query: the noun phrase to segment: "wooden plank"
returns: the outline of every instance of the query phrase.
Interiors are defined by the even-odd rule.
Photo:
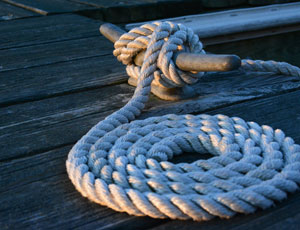
[[[279,221],[266,228],[266,230],[274,230],[291,229],[295,229],[299,228],[300,224],[300,214],[297,214],[293,216],[289,216],[289,217]],[[274,217],[275,219],[275,216]]]
[[[45,15],[56,13],[77,12],[86,16],[108,21],[115,23],[123,23],[131,21],[148,20],[165,17],[172,17],[199,12],[202,7],[201,1],[193,0],[184,1],[182,0],[144,0],[140,1],[136,0],[123,1],[109,0],[102,1],[88,0],[55,0],[55,2],[42,0],[35,1],[25,0],[3,0],[17,6]]]
[[[235,6],[239,6],[248,4],[253,5],[265,5],[282,3],[295,2],[295,0],[241,0],[235,0],[231,1],[217,0],[212,1],[208,0],[203,0],[199,1],[195,1],[195,4],[198,3],[198,6],[202,6],[208,8],[227,8]],[[143,4],[147,3],[158,4],[164,3],[171,4],[180,2],[181,0],[139,0],[141,1],[135,0],[126,0],[121,2],[117,0],[71,0],[78,2],[94,6],[102,7],[121,6],[125,6],[137,4]]]
[[[72,1],[96,7],[101,8],[118,7],[131,6],[144,4],[150,1],[145,0],[127,0],[123,1],[113,0],[100,0],[102,1],[96,0],[72,0]]]
[[[81,59],[93,57],[100,57],[106,55],[111,55],[113,48],[113,44],[108,41],[105,37],[99,35],[87,38],[83,38],[74,40],[61,41],[48,44],[42,44],[38,45],[15,48],[0,50],[0,59],[1,67],[0,72],[25,68],[29,68],[37,66],[48,65],[50,64],[76,60]]]
[[[249,229],[270,227],[279,222],[288,221],[289,227],[298,222],[297,217],[300,206],[300,193],[289,195],[288,199],[267,210],[261,210],[251,215],[239,215],[229,220],[216,219],[206,222],[158,220],[140,217],[133,217],[123,213],[118,213],[88,201],[77,192],[67,177],[65,170],[65,161],[71,145],[54,150],[0,164],[1,177],[0,182],[0,200],[1,204],[0,211],[0,229],[19,229],[46,228],[115,229],[145,229],[154,227],[158,229],[197,229],[201,228],[210,229]],[[293,137],[296,142],[300,143],[300,135],[298,131],[300,127],[299,118],[300,111],[299,102],[300,90],[268,98],[241,103],[207,112],[211,114],[221,113],[231,116],[237,116],[263,124],[270,125],[275,128],[281,128],[288,135]],[[181,155],[181,161],[185,161],[185,156]]]
[[[164,19],[176,23],[181,23],[193,29],[196,34],[201,38],[213,37],[218,36],[241,32],[259,30],[263,29],[300,23],[300,2],[292,3],[259,7],[238,9],[211,13],[194,15],[175,18]],[[126,24],[126,29],[130,29],[145,23],[146,22]]]
[[[111,53],[106,56],[99,56],[104,53],[99,49],[94,49],[93,44],[83,44],[83,48],[80,47],[84,52],[76,54],[76,46],[77,41],[71,41],[69,47],[74,46],[75,50],[66,50],[64,55],[61,50],[56,48],[56,42],[53,45],[47,44],[38,47],[48,55],[49,51],[52,55],[48,57],[45,55],[42,60],[36,60],[36,56],[32,55],[35,51],[25,47],[28,53],[23,53],[29,60],[22,60],[17,54],[10,59],[12,68],[14,66],[13,59],[20,60],[20,63],[15,63],[17,67],[21,63],[26,63],[30,60],[31,66],[40,63],[51,63],[61,60],[67,60],[73,56],[70,55],[95,56],[97,57],[86,58],[43,66],[19,70],[2,72],[0,79],[0,105],[6,105],[44,98],[67,93],[80,91],[112,84],[119,82],[126,82],[127,78],[125,71],[125,67],[116,60]],[[297,65],[300,59],[300,41],[298,38],[300,35],[300,31],[291,33],[256,39],[218,45],[216,46],[209,46],[205,48],[206,51],[216,53],[234,53],[239,55],[243,58],[261,59],[266,60],[272,59],[280,61],[285,61]],[[106,46],[102,49],[108,53],[112,52],[112,45],[105,41]],[[102,47],[100,43],[101,37],[95,37],[95,41],[98,47]],[[55,30],[48,34],[51,37]],[[111,46],[111,51],[106,48]],[[3,62],[8,61],[3,57]],[[36,55],[43,55],[43,53],[39,54]]]
[[[142,1],[134,0],[127,0],[123,1],[111,0],[56,0],[53,1],[45,0],[32,1],[28,0],[2,0],[16,6],[36,12],[43,15],[47,15],[57,13],[76,12],[86,16],[116,23],[125,23],[138,21],[151,20],[161,18],[176,17],[184,15],[196,14],[202,12],[208,12],[212,9],[216,9],[221,8],[226,9],[234,7],[240,7],[247,6],[247,4],[253,5],[257,5],[257,2],[249,0],[238,0],[230,1],[218,0],[212,1],[204,0],[200,1],[196,0],[140,0]],[[296,0],[277,0],[276,3],[287,2],[292,2]],[[259,5],[263,5],[274,4],[274,2],[265,1]]]
[[[248,4],[256,6],[258,6],[272,4],[286,3],[291,2],[295,2],[298,0],[248,0]]]
[[[74,12],[92,9],[92,7],[74,2],[66,0],[50,0],[52,1],[38,0],[33,1],[29,0],[2,0],[8,3],[25,9],[30,10],[39,14],[46,15],[53,13],[63,13]]]
[[[292,32],[296,32],[300,31],[300,22],[299,24],[295,24],[291,25],[276,27],[265,29],[253,31],[244,32],[236,33],[228,35],[219,36],[208,38],[203,38],[200,40],[204,43],[202,44],[211,45],[222,44],[226,43],[239,41],[258,38],[269,36],[273,36],[275,35],[288,33]]]
[[[191,221],[171,221],[165,224],[158,226],[147,228],[148,229],[167,230],[171,229],[194,230],[198,229],[217,230],[225,230],[229,229],[236,230],[244,230],[267,229],[269,230],[274,229],[299,229],[299,215],[297,211],[300,207],[300,194],[298,191],[296,194],[292,194],[288,196],[287,200],[276,204],[276,206],[266,210],[257,210],[254,214],[244,215],[238,215],[228,220],[215,219],[211,221],[199,223]],[[282,225],[282,222],[286,223],[286,225]]]
[[[203,11],[202,1],[194,0],[141,0],[143,1],[131,0],[120,1],[114,0],[107,0],[103,1],[95,0],[72,0],[80,3],[90,5],[98,8],[100,10],[94,10],[91,12],[83,12],[83,14],[90,17],[97,18],[114,23],[124,23],[156,19],[168,17],[172,17],[198,13]]]
[[[1,141],[7,145],[1,147],[5,150],[1,160],[33,154],[62,145],[73,143],[90,127],[106,115],[101,115],[97,101],[92,100],[94,91],[101,100],[102,92],[112,91],[108,94],[111,98],[103,100],[103,106],[108,112],[107,104],[112,104],[110,100],[115,100],[116,106],[111,111],[121,107],[132,96],[133,88],[126,85],[115,86],[107,89],[100,89],[86,93],[74,94],[75,93],[127,81],[124,68],[112,55],[99,57],[85,58],[67,62],[63,62],[49,65],[11,71],[2,72],[0,80],[1,90],[0,97],[1,106],[10,106],[2,110],[2,130]],[[264,96],[268,96],[290,90],[299,88],[299,80],[292,77],[260,77],[260,75],[236,76],[239,74],[225,73],[203,79],[194,87],[200,96],[194,100],[190,100],[186,103],[181,102],[173,103],[153,99],[149,106],[160,106],[161,113],[184,111],[185,107],[189,107],[191,112],[204,111],[211,108],[212,104],[216,107]],[[266,59],[279,55],[279,60],[286,60],[293,63],[300,59],[298,46],[299,40],[297,34],[292,34],[274,36],[273,40],[269,38],[263,38],[259,40],[245,41],[219,46],[215,50],[220,53],[221,49],[225,53],[231,49],[241,50],[241,55]],[[82,122],[87,122],[83,128],[75,132],[70,132],[70,137],[63,139],[59,138],[59,133],[73,126],[77,126]],[[76,101],[85,107],[90,107],[82,116],[80,108],[72,110],[72,107]],[[35,120],[39,120],[42,124],[51,126],[52,132],[47,132],[43,126],[33,126]],[[58,104],[67,109],[63,111],[58,110],[55,115],[48,116],[50,110],[57,108]],[[20,145],[18,150],[14,150],[13,140],[18,136]],[[37,101],[14,106],[9,105],[38,100]],[[67,127],[62,122],[72,118]],[[32,115],[28,115],[28,111],[34,111]],[[31,142],[32,138],[36,140],[36,144]],[[66,95],[63,100],[59,95]],[[87,119],[83,116],[91,114]],[[208,51],[213,50],[213,47],[209,47]],[[284,42],[287,46],[281,46]],[[261,43],[265,46],[257,46]],[[269,53],[264,51],[270,49]],[[53,52],[53,57],[57,56]],[[95,102],[95,107],[91,106]],[[63,104],[59,103],[62,99]],[[50,120],[54,121],[52,125]],[[38,131],[34,129],[38,127]]]
[[[41,155],[16,161],[10,163],[15,169],[6,164],[0,165],[1,170],[6,171],[1,176],[1,188],[5,187],[0,194],[1,205],[0,210],[0,229],[51,229],[55,228],[64,229],[64,228],[71,229],[79,228],[95,220],[98,224],[97,229],[103,228],[115,222],[115,220],[120,220],[127,222],[127,226],[132,227],[137,224],[141,225],[140,220],[122,213],[117,213],[109,209],[90,202],[79,194],[71,183],[65,171],[65,166],[66,154],[70,148],[70,146],[62,148],[41,154]],[[151,226],[162,222],[149,218],[143,218],[143,224]],[[32,192],[28,193],[29,188]]]
[[[69,14],[62,14],[64,15],[59,15],[43,17],[25,18],[21,20],[0,21],[0,50],[4,49],[21,47],[48,43],[67,40],[91,37],[92,36],[99,36],[99,27],[101,23],[81,16]]]
[[[5,106],[28,101],[39,100],[50,97],[82,91],[122,82],[126,82],[127,78],[124,67],[113,56],[110,55],[106,56],[100,56],[58,63],[50,65],[5,72],[1,73],[0,82],[1,87],[0,90],[0,105]]]
[[[125,84],[121,84],[79,93],[50,98],[6,107],[0,113],[2,119],[0,127],[0,143],[3,143],[0,148],[0,160],[5,161],[16,158],[32,155],[61,146],[74,143],[95,124],[116,110],[120,108],[131,98],[134,88]],[[153,96],[148,104],[146,109],[147,113],[143,113],[139,118],[143,118],[147,116],[160,115],[171,113],[197,113],[228,105],[258,98],[265,97],[300,88],[300,81],[295,77],[274,76],[258,74],[247,74],[230,72],[213,75],[193,86],[199,96],[189,100],[174,102],[162,101]],[[62,132],[64,135],[63,139],[61,136]]]
[[[22,104],[16,107],[25,109],[23,115],[21,111],[17,112],[12,106],[2,110],[5,114],[2,120],[7,122],[5,127],[2,125],[0,142],[1,154],[0,159],[6,160],[30,155],[34,155],[57,147],[71,144],[80,138],[86,131],[100,120],[104,118],[125,103],[130,97],[133,90],[123,86],[108,87],[92,91],[52,98],[40,101],[41,103],[35,102],[28,104]],[[13,133],[6,133],[9,129]],[[64,137],[60,136],[64,132]],[[15,138],[11,139],[12,135]],[[11,114],[11,120],[9,117]]]
[[[0,21],[3,20],[8,20],[20,18],[36,16],[39,15],[35,13],[30,11],[19,8],[3,2],[1,0],[0,5]]]
[[[299,193],[292,196],[286,201],[273,209],[246,216],[238,216],[226,222],[219,220],[208,222],[208,224],[189,222],[164,221],[147,218],[132,217],[89,202],[76,191],[65,173],[65,162],[70,146],[94,124],[126,103],[132,95],[133,87],[122,84],[99,88],[97,87],[125,81],[124,68],[119,64],[115,67],[116,60],[111,56],[82,56],[82,60],[72,52],[56,59],[53,45],[49,63],[42,59],[41,66],[34,67],[34,61],[30,62],[32,67],[24,69],[2,71],[0,79],[7,89],[0,97],[7,96],[0,112],[0,146],[1,150],[0,177],[0,229],[65,228],[78,229],[131,229],[152,228],[162,224],[161,229],[168,228],[199,228],[203,226],[212,229],[221,229],[230,226],[237,229],[245,228],[272,227],[279,220],[282,225],[288,222],[289,226],[295,226],[300,202]],[[145,113],[140,117],[169,113],[197,113],[201,112],[220,113],[236,116],[281,128],[299,143],[299,95],[299,79],[279,76],[242,75],[238,77],[233,73],[223,73],[204,80],[194,87],[200,95],[195,100],[175,103],[161,101],[152,96]],[[8,103],[20,103],[9,107],[6,103],[10,100],[8,95],[16,98]],[[260,100],[255,99],[294,91],[286,94]],[[21,104],[23,94],[26,101],[35,100]],[[215,108],[232,105],[228,108],[214,110]],[[46,43],[50,41],[45,38],[38,41]],[[87,55],[94,55],[86,48]],[[9,80],[15,88],[10,88]],[[67,61],[69,56],[74,61]],[[83,38],[90,42],[90,38]],[[18,77],[13,76],[18,72]],[[296,49],[290,45],[290,49]],[[52,35],[56,34],[54,29]]]
[[[274,128],[280,128],[289,136],[293,137],[296,143],[300,143],[300,136],[298,131],[300,127],[299,118],[300,111],[299,100],[295,97],[300,96],[300,91],[293,92],[265,99],[252,101],[214,110],[207,113],[212,114],[224,114],[230,116],[237,116],[249,121],[254,121],[260,124],[266,124],[271,126]],[[282,222],[289,223],[282,229],[298,229],[292,226],[298,226],[299,221],[298,216],[298,211],[300,207],[300,192],[289,196],[288,199],[281,203],[276,204],[276,206],[266,210],[260,210],[254,214],[246,215],[238,215],[232,219],[226,220],[222,220],[218,219],[211,221],[200,223],[189,221],[172,221],[155,228],[160,230],[167,229],[197,229],[201,228],[206,229],[235,229],[270,229],[278,225],[282,227]]]
[[[206,1],[190,0],[185,1],[181,0],[127,0],[123,1],[111,0],[106,0],[102,1],[96,0],[55,0],[55,2],[47,0],[29,1],[31,0],[3,0],[9,3],[23,8],[31,10],[40,14],[46,15],[55,13],[76,12],[86,16],[116,23],[123,23],[132,21],[151,20],[159,18],[179,16],[187,14],[195,14],[202,10],[203,6],[207,5]],[[236,0],[225,3],[226,7],[230,7],[234,5],[240,5],[240,3],[244,3],[244,0]],[[215,6],[219,8],[219,5]]]
[[[290,63],[299,67],[300,63],[300,43],[299,39],[300,33],[300,29],[299,31],[286,33],[284,34],[279,34],[271,36],[257,38],[217,44],[208,45],[204,48],[208,52],[222,54],[228,54],[233,53],[239,56],[243,59],[264,60],[269,60],[282,61]]]
[[[221,8],[233,6],[240,6],[244,4],[250,5],[253,6],[259,6],[275,4],[293,2],[297,1],[295,0],[233,0],[229,1],[223,0],[216,0],[212,1],[208,0],[203,0],[201,1],[203,5],[204,6],[208,8]]]

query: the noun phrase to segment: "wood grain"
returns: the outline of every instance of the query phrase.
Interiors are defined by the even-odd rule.
[[[215,219],[209,222],[198,223],[190,221],[157,220],[146,217],[136,217],[114,211],[88,201],[77,192],[66,174],[65,161],[71,146],[95,124],[124,105],[132,96],[135,87],[128,86],[124,67],[111,55],[112,45],[99,36],[98,28],[101,22],[70,14],[5,21],[0,21],[0,65],[6,67],[1,69],[0,86],[0,229],[174,229],[280,229],[298,227],[299,223],[300,193],[293,194],[274,208],[259,211],[250,215],[238,215],[230,220]],[[280,129],[300,143],[300,108],[299,104],[300,82],[298,78],[261,74],[230,72],[209,75],[194,86],[198,96],[192,99],[178,102],[161,101],[151,94],[150,100],[139,119],[170,113],[183,114],[190,113],[194,114],[203,113],[215,114],[222,113],[231,116],[239,116],[247,120],[269,125]],[[219,45],[215,47],[208,46],[206,50],[217,53],[238,52],[243,57],[249,55],[258,59],[277,57],[296,63],[299,58],[298,39],[299,35],[289,34],[277,37]],[[183,155],[173,158],[172,162],[193,161],[199,158],[196,154]]]
[[[20,104],[9,106],[3,109],[1,113],[2,121],[0,127],[0,135],[1,151],[0,160],[7,160],[32,155],[61,146],[73,143],[77,140],[95,124],[114,111],[120,108],[131,98],[134,88],[125,84],[120,84],[83,92],[76,93]],[[161,115],[172,113],[181,114],[202,112],[257,98],[267,97],[300,88],[300,80],[294,77],[275,76],[256,74],[243,74],[235,72],[212,75],[193,86],[200,96],[189,100],[174,102],[162,101],[151,95],[151,99],[147,104],[146,112],[139,117],[144,118],[148,116]],[[60,136],[63,132],[63,138]]]
[[[93,125],[98,121],[104,118],[125,103],[131,95],[124,86],[117,86],[115,87],[108,87],[92,92],[85,92],[78,94],[74,94],[52,98],[41,101],[41,104],[36,102],[30,105],[26,103],[23,108],[25,113],[18,111],[11,107],[5,108],[6,117],[10,116],[15,116],[15,122],[1,129],[1,159],[10,159],[19,156],[31,155],[61,146],[74,143],[78,139]],[[9,130],[13,131],[10,133],[6,132]],[[18,117],[22,115],[23,119]],[[14,126],[18,124],[19,127]],[[26,110],[32,110],[26,112]]]
[[[39,64],[55,63],[54,64],[22,70],[10,71],[3,73],[0,82],[2,86],[1,90],[0,105],[8,104],[48,97],[55,95],[99,87],[105,85],[113,84],[117,82],[126,82],[125,68],[112,56],[112,44],[105,40],[100,36],[86,39],[80,39],[51,44],[37,45],[37,49],[43,53],[38,53],[28,47],[24,47],[16,50],[22,51],[27,58],[24,60],[12,49],[0,51],[4,53],[11,53],[10,58],[2,57],[3,63],[9,64],[13,69],[15,65],[24,68],[28,65],[34,66]],[[300,42],[298,38],[300,35],[299,31],[262,38],[209,46],[205,48],[206,51],[214,53],[232,53],[237,54],[243,58],[250,58],[255,59],[285,61],[298,66],[300,62]],[[68,49],[62,52],[63,45],[67,45]],[[83,41],[93,41],[96,43],[88,44]],[[48,35],[51,37],[56,31],[51,31]],[[71,29],[76,31],[77,26],[73,25]],[[91,58],[82,58],[80,57],[96,56]],[[42,59],[36,59],[35,54],[36,54]],[[14,59],[21,61],[14,64]],[[108,56],[102,57],[106,52]],[[19,92],[17,95],[14,90]],[[39,87],[42,83],[43,87]],[[36,43],[41,43],[41,40]],[[44,39],[47,39],[45,35]],[[72,61],[69,60],[76,59]],[[62,61],[61,63],[56,63]]]
[[[225,9],[229,9],[233,7],[243,7],[251,5],[265,5],[272,4],[273,1],[260,1],[234,0],[229,1],[219,0],[212,1],[204,0],[155,0],[125,0],[121,1],[113,0],[47,0],[37,0],[33,1],[27,0],[2,0],[11,4],[37,13],[43,15],[48,15],[60,13],[75,12],[89,17],[103,20],[115,23],[124,23],[140,21],[160,19],[163,18],[176,17],[185,15],[196,14],[218,10],[221,8]],[[282,3],[293,2],[293,0],[278,0],[277,3]]]
[[[54,16],[25,18],[21,20],[0,21],[0,50],[4,49],[21,47],[28,46],[51,43],[52,42],[63,41],[82,38],[85,38],[99,35],[99,27],[101,23],[97,21],[89,19],[85,17],[80,16],[71,14],[63,14],[61,15],[56,15]]]
[[[52,64],[50,65],[5,72],[1,73],[0,82],[1,87],[0,90],[0,104],[4,106],[42,99],[61,95],[93,89],[104,86],[122,82],[126,82],[127,78],[124,67],[111,55],[99,56]]]
[[[4,32],[11,31],[14,27],[16,30],[10,34],[6,33],[10,39],[6,45],[7,48],[0,50],[1,56],[0,71],[22,68],[26,68],[26,70],[21,70],[7,71],[2,73],[0,79],[0,85],[2,86],[0,90],[0,105],[6,105],[40,99],[57,95],[85,90],[112,84],[119,82],[126,82],[127,77],[124,73],[124,68],[111,54],[113,47],[111,44],[98,34],[98,27],[100,23],[79,16],[69,15],[57,15],[56,17],[50,16],[39,19],[24,19],[22,24],[19,20],[13,21],[9,21],[1,28]],[[281,61],[286,61],[297,66],[300,62],[300,42],[298,38],[300,35],[300,31],[296,32],[283,34],[262,38],[229,43],[206,47],[207,52],[220,53],[234,53],[239,55],[243,58],[261,59],[266,60],[271,59]],[[21,48],[15,43],[13,37],[17,38],[22,46]],[[0,38],[6,40],[5,36],[0,33]],[[64,36],[56,36],[60,33]],[[41,25],[39,30],[39,20]],[[18,90],[18,94],[14,93]],[[109,55],[104,57],[105,54]]]
[[[179,16],[198,13],[203,12],[203,6],[202,1],[194,0],[140,0],[142,1],[134,0],[124,0],[126,1],[108,0],[101,1],[95,0],[72,0],[79,3],[86,4],[95,7],[100,10],[97,15],[96,12],[98,11],[87,12],[83,14],[89,17],[98,18],[114,23],[124,23],[158,19]]]
[[[264,60],[268,60],[283,61],[300,67],[300,40],[298,39],[300,35],[300,31],[296,31],[283,34],[279,34],[271,36],[267,36],[259,38],[252,39],[248,39],[240,41],[231,42],[220,44],[209,45],[205,47],[205,50],[212,53],[226,54],[231,53],[235,54],[239,56],[243,59]]]
[[[12,5],[5,3],[1,1],[0,4],[0,21],[3,20],[10,20],[20,18],[22,18],[36,16],[39,15],[35,13],[27,10],[21,9],[23,8],[16,7]]]
[[[35,156],[14,161],[9,164],[1,164],[0,169],[4,172],[1,176],[0,184],[2,188],[0,194],[1,207],[0,208],[0,229],[30,229],[34,228],[39,229],[51,229],[56,228],[65,229],[85,228],[84,225],[88,225],[92,222],[97,221],[97,230],[115,224],[126,223],[127,227],[141,226],[140,219],[121,213],[117,213],[105,207],[102,207],[85,199],[75,190],[68,177],[65,171],[65,166],[66,154],[69,150],[71,146],[67,146]],[[152,226],[162,223],[161,222],[150,218],[143,218],[143,225]]]
[[[288,199],[267,210],[261,210],[251,215],[239,215],[229,220],[223,220],[217,219],[207,222],[157,220],[149,218],[134,217],[121,213],[117,213],[109,209],[90,202],[77,192],[67,177],[65,170],[65,162],[70,145],[36,155],[0,164],[1,175],[0,184],[2,188],[0,198],[1,205],[0,212],[0,229],[14,229],[51,228],[58,228],[113,229],[124,229],[128,228],[143,229],[154,227],[160,229],[251,229],[272,226],[277,222],[287,221],[297,223],[293,216],[297,216],[300,205],[300,193],[289,195]],[[238,104],[207,112],[211,114],[221,113],[231,116],[239,116],[247,120],[252,120],[262,124],[268,124],[275,128],[282,128],[286,134],[292,136],[296,142],[300,143],[300,135],[298,131],[300,127],[300,111],[299,102],[300,90],[277,96]],[[181,161],[185,161],[186,156],[182,155]]]
[[[118,7],[118,6],[123,7],[128,6],[132,6],[144,4],[150,1],[145,0],[127,0],[123,1],[111,0],[100,0],[102,1],[96,0],[72,0],[72,1],[96,7],[101,8]]]
[[[300,136],[298,131],[300,127],[300,108],[299,100],[297,100],[298,95],[300,95],[299,91],[289,93],[265,99],[238,104],[208,112],[210,114],[216,114],[220,113],[230,116],[237,116],[249,121],[254,121],[260,124],[266,124],[276,129],[277,128],[281,129],[289,136],[293,137],[297,144],[300,142]],[[266,210],[262,210],[250,215],[239,215],[229,220],[216,220],[200,223],[189,221],[185,222],[181,221],[171,221],[166,224],[162,225],[154,229],[235,229],[261,229],[270,228],[276,226],[277,224],[282,226],[282,222],[286,221],[289,222],[288,227],[297,226],[298,221],[297,217],[300,206],[300,194],[298,191],[296,194],[292,195],[285,201],[276,205],[277,206]]]
[[[24,8],[25,9],[30,10],[39,14],[46,15],[53,13],[63,13],[74,12],[91,9],[93,7],[90,7],[86,5],[76,3],[71,1],[65,0],[53,0],[49,1],[41,0],[37,0],[33,1],[29,0],[2,0],[13,5]]]
[[[114,46],[104,37],[99,35],[95,36],[86,38],[74,39],[65,41],[61,41],[48,44],[42,44],[38,45],[15,48],[0,50],[0,62],[2,67],[0,72],[25,68],[31,68],[31,67],[47,65],[55,63],[66,62],[93,57],[99,57],[110,54]]]
[[[252,31],[269,28],[283,26],[300,23],[300,3],[290,3],[288,4],[282,4],[259,7],[255,7],[235,9],[231,10],[214,12],[205,14],[187,15],[175,18],[166,18],[165,20],[175,23],[180,23],[190,28],[201,38],[206,38],[242,32]],[[128,30],[146,23],[144,22],[128,24],[125,26]],[[221,2],[226,2],[225,4],[229,2],[237,2],[235,1],[220,1]],[[219,1],[211,1],[210,2],[214,3]]]

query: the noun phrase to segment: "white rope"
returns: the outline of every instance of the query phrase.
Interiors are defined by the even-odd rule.
[[[203,52],[201,43],[191,30],[183,26],[165,22],[163,23],[147,24],[124,35],[115,44],[116,49],[113,53],[123,62],[129,65],[129,72],[135,70],[139,75],[137,88],[132,98],[124,107],[110,115],[96,125],[76,143],[70,152],[66,164],[69,177],[77,189],[84,196],[95,202],[121,212],[139,216],[147,215],[156,218],[191,219],[198,221],[208,220],[216,216],[223,218],[230,218],[236,213],[252,213],[258,208],[267,208],[273,205],[275,201],[280,201],[287,197],[287,193],[296,191],[300,182],[300,146],[296,144],[279,129],[275,130],[268,126],[260,126],[254,122],[246,122],[240,118],[221,115],[176,115],[172,114],[140,120],[134,120],[141,112],[148,99],[153,79],[168,86],[175,85],[191,84],[204,73],[197,75],[180,71],[176,68],[171,58],[174,50],[183,48],[192,52]],[[269,71],[289,75],[300,75],[300,69],[284,63],[243,60],[242,67],[252,71]],[[200,154],[208,152],[214,156],[207,160],[198,160],[192,163],[182,163],[174,164],[168,161],[175,155],[189,152],[196,152]],[[132,64],[132,58],[139,52],[146,49],[144,63],[140,69]]]

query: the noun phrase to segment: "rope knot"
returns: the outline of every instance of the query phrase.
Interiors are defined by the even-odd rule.
[[[268,126],[260,126],[254,122],[247,122],[240,118],[221,115],[179,115],[171,114],[139,120],[134,120],[140,115],[148,99],[153,82],[178,86],[192,82],[192,73],[186,73],[178,70],[172,60],[173,53],[182,50],[188,52],[204,52],[201,44],[192,30],[180,25],[165,22],[148,24],[135,29],[124,35],[115,44],[114,54],[127,66],[127,72],[138,70],[139,75],[134,95],[127,104],[98,123],[76,143],[70,152],[66,164],[68,174],[72,182],[82,195],[99,204],[108,206],[114,210],[140,216],[148,215],[154,218],[191,219],[199,221],[208,220],[214,217],[228,218],[237,213],[253,213],[258,207],[263,209],[273,206],[275,201],[282,201],[288,193],[296,191],[300,184],[300,145],[295,144],[292,138],[288,137],[280,130],[274,130]],[[279,66],[271,70],[275,73],[292,74],[300,74],[300,68],[284,63],[244,60],[243,65],[248,69],[259,71],[270,71],[272,66]],[[192,152],[200,154],[209,153],[213,156],[206,160],[197,160],[191,163],[180,163],[174,164],[169,161],[173,156]],[[141,67],[134,64],[134,57],[144,51],[144,61]]]
[[[188,28],[181,24],[175,24],[171,22],[155,22],[150,24],[146,24],[139,27],[135,28],[121,36],[119,40],[114,45],[115,49],[113,53],[118,59],[120,61],[127,66],[126,70],[128,75],[132,78],[137,80],[141,72],[141,66],[138,65],[136,58],[139,54],[148,50],[149,56],[144,56],[143,64],[146,58],[154,59],[155,65],[154,79],[152,84],[169,88],[182,87],[186,84],[193,84],[197,82],[200,77],[204,74],[203,72],[197,73],[183,71],[177,68],[172,58],[175,52],[183,52],[200,53],[204,54],[203,46],[198,37],[190,28]]]

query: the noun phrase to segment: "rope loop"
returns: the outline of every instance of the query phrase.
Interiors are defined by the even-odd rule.
[[[157,36],[162,36],[161,42],[156,44],[156,46],[151,48],[159,52],[157,64],[158,69],[154,74],[154,79],[153,84],[162,86],[167,88],[182,87],[186,84],[195,84],[204,74],[203,72],[195,73],[183,71],[177,68],[172,58],[175,51],[180,51],[205,54],[202,43],[199,40],[198,36],[194,34],[193,30],[181,24],[175,24],[171,22],[153,22],[155,23],[142,25],[141,27],[135,28],[121,36],[119,40],[114,44],[115,48],[113,53],[123,64],[127,65],[126,70],[128,75],[137,80],[141,72],[141,67],[134,64],[134,59],[140,52],[145,52],[149,43],[153,33]],[[165,28],[163,32],[158,33],[161,27]]]
[[[190,84],[196,79],[195,75],[178,70],[172,60],[173,52],[179,48],[193,52],[204,53],[201,43],[191,30],[182,25],[176,25],[169,22],[157,22],[136,28],[125,34],[116,42],[114,54],[124,63],[128,65],[127,72],[137,68],[138,84],[132,98],[126,105],[97,124],[72,147],[66,163],[68,175],[78,191],[84,196],[95,202],[121,212],[139,216],[150,216],[154,218],[191,219],[198,221],[208,220],[214,217],[229,218],[238,213],[251,213],[260,208],[265,209],[286,198],[287,193],[296,191],[300,183],[300,146],[294,143],[293,139],[284,135],[283,131],[253,122],[247,122],[240,118],[221,115],[178,115],[172,114],[140,120],[136,120],[147,102],[153,80],[168,86]],[[300,68],[284,63],[243,60],[243,68],[254,71],[269,71],[282,74],[300,76]],[[189,153],[194,152],[199,154],[210,153],[211,158],[190,163],[171,164],[170,160],[176,155]],[[145,58],[141,68],[134,65],[133,60],[138,53],[145,51]]]

